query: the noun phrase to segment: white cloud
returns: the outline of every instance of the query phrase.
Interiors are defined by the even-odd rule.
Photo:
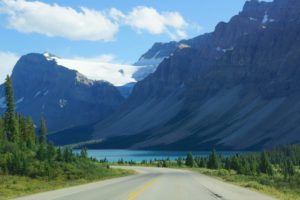
[[[173,39],[179,39],[186,38],[188,34],[184,31],[188,26],[188,24],[182,16],[177,12],[162,12],[160,13],[155,9],[151,7],[139,6],[134,8],[126,15],[120,11],[114,8],[110,12],[110,16],[115,20],[125,25],[129,25],[139,33],[147,32],[155,35],[165,33],[169,35]]]
[[[11,75],[13,68],[19,58],[19,56],[13,53],[9,52],[0,52],[0,83],[1,85],[4,81],[7,75]]]
[[[106,41],[112,41],[119,30],[120,25],[132,27],[137,33],[143,33],[145,32],[156,35],[161,34],[167,34],[173,39],[181,39],[187,37],[186,29],[190,26],[179,12],[158,12],[155,8],[143,6],[134,7],[129,13],[125,14],[121,11],[115,8],[110,9],[109,12],[90,9],[81,6],[79,10],[70,7],[66,7],[56,4],[49,4],[39,1],[17,0],[0,0],[0,13],[7,15],[7,27],[25,33],[37,33],[45,35],[49,37],[61,37],[73,40]]]
[[[119,26],[110,19],[104,12],[92,10],[87,8],[81,7],[79,12],[73,9],[74,8],[60,6],[56,4],[52,5],[37,1],[13,0],[1,0],[1,12],[6,14],[8,17],[8,26],[20,32],[29,33],[39,33],[51,37],[58,36],[73,40],[108,41],[112,40],[118,31]]]

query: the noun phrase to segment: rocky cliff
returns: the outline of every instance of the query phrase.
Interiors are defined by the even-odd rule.
[[[294,0],[274,0],[274,2],[261,2],[257,0],[246,1],[242,11],[231,19],[228,23],[222,22],[217,25],[214,32],[181,42],[170,56],[164,59],[155,72],[142,81],[136,84],[131,95],[121,108],[112,116],[90,127],[88,134],[89,139],[104,139],[101,143],[92,145],[92,147],[107,148],[170,149],[210,149],[214,147],[221,149],[256,149],[269,148],[277,145],[300,142],[300,89],[299,85],[300,61],[300,1]]]
[[[90,124],[100,120],[115,110],[124,100],[117,89],[112,85],[103,81],[93,81],[88,79],[77,71],[68,69],[62,66],[57,65],[56,60],[50,60],[42,54],[29,54],[20,58],[13,70],[12,77],[17,111],[25,115],[32,116],[37,125],[40,117],[44,117],[47,122],[48,130],[51,132],[86,124]],[[4,102],[4,97],[3,86],[0,86],[1,100]],[[3,103],[1,109],[3,113],[6,107]]]

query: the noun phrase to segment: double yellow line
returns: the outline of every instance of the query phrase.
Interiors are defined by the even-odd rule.
[[[148,182],[145,184],[140,188],[136,191],[130,193],[128,197],[128,200],[134,200],[141,194],[151,186],[155,183],[160,176],[157,177],[152,179]]]

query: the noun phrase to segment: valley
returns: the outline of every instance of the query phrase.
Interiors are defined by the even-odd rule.
[[[190,0],[187,4],[178,0],[156,2],[143,0],[127,2],[82,0],[71,1],[43,0],[0,0],[0,200],[74,200],[78,199],[135,200],[169,199],[188,200],[272,200],[300,200],[300,7],[300,0]]]

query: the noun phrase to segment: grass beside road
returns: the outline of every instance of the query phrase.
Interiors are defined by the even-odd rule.
[[[65,177],[58,177],[54,179],[48,179],[44,177],[38,178],[31,178],[23,176],[0,175],[0,200],[4,200],[16,197],[28,195],[36,193],[54,190],[78,185],[97,181],[112,178],[124,176],[134,174],[134,171],[118,169],[107,168],[106,166],[99,164],[99,168],[92,174],[94,175],[84,178],[76,179],[72,179]]]
[[[266,175],[255,176],[251,176],[241,175],[232,170],[230,171],[223,169],[218,170],[214,170],[203,168],[189,168],[193,171],[207,175],[215,177],[227,182],[232,183],[236,185],[251,189],[277,198],[281,200],[300,200],[300,188],[298,187],[300,183],[299,178],[293,176],[290,181],[284,180],[283,176],[278,176],[270,177]]]

